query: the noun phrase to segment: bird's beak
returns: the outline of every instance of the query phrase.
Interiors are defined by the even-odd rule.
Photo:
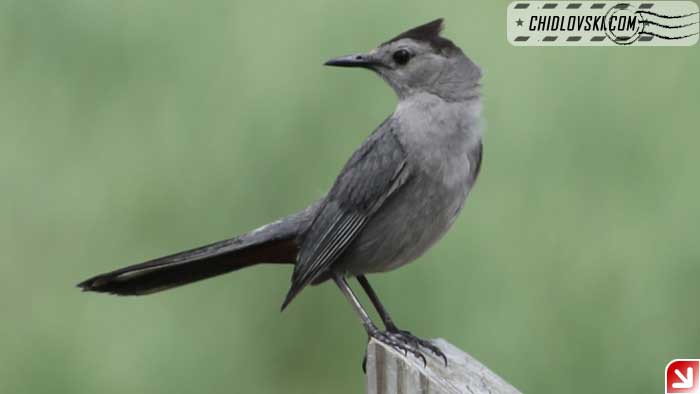
[[[364,68],[373,69],[377,64],[376,60],[370,55],[365,53],[354,54],[335,58],[328,60],[323,64],[329,66],[344,67],[359,67]]]

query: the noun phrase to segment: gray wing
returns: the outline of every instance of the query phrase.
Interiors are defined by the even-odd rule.
[[[406,153],[392,131],[392,120],[388,119],[374,132],[352,156],[339,175],[310,227],[303,237],[292,279],[292,285],[282,306],[283,310],[301,290],[329,268],[362,230],[367,222],[384,202],[410,178],[406,163]]]

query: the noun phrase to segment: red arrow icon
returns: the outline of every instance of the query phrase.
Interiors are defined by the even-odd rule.
[[[677,359],[670,362],[666,367],[666,394],[696,393],[700,393],[698,381],[698,376],[700,372],[700,359]]]

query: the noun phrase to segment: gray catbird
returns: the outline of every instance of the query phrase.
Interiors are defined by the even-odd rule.
[[[425,362],[421,346],[444,358],[440,350],[429,342],[397,328],[365,278],[365,274],[392,270],[418,258],[449,230],[478,176],[482,158],[480,84],[481,70],[452,41],[440,36],[444,20],[438,19],[400,34],[369,52],[335,58],[325,63],[330,66],[367,68],[378,74],[393,88],[399,98],[396,110],[357,149],[343,168],[327,195],[302,211],[238,237],[98,275],[79,284],[83,290],[126,295],[144,295],[172,288],[261,263],[295,263],[290,287],[282,306],[283,310],[306,285],[333,279],[359,315],[368,335],[398,349],[411,352]],[[368,295],[387,329],[383,332],[372,322],[346,281],[347,276],[355,276]]]

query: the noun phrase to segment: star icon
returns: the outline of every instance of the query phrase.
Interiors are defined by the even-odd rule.
[[[519,26],[519,27],[523,25],[523,23],[522,19],[519,18],[516,22],[517,26]]]

